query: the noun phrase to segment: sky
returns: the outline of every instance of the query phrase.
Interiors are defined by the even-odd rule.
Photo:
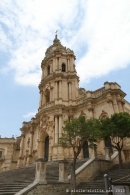
[[[130,0],[74,0],[46,0],[1,0],[0,3],[0,112],[0,135],[3,137],[15,137],[21,134],[20,130],[23,121],[29,121],[37,112],[39,105],[39,95],[38,84],[40,83],[41,75],[41,62],[45,55],[45,51],[53,42],[56,30],[58,30],[58,37],[63,45],[73,50],[76,57],[76,67],[77,73],[80,78],[80,87],[83,87],[87,90],[95,90],[103,86],[105,81],[112,82],[117,82],[121,87],[123,91],[127,94],[125,99],[130,102]]]

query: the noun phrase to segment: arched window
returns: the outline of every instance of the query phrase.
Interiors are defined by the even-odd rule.
[[[50,73],[50,67],[49,65],[47,69],[48,71],[48,76]]]
[[[46,103],[50,101],[50,92],[47,88],[46,95]]]
[[[62,64],[62,72],[66,72],[66,65],[64,64]]]

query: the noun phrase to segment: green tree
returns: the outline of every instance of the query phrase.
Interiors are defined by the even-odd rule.
[[[63,128],[63,132],[61,138],[60,137],[59,142],[64,148],[71,147],[72,147],[73,151],[73,160],[71,164],[71,179],[72,189],[76,190],[76,182],[75,167],[77,158],[80,153],[82,148],[85,141],[90,141],[88,142],[93,143],[95,140],[96,142],[96,135],[95,131],[96,127],[96,119],[90,119],[86,121],[84,116],[79,116],[79,118],[74,118],[70,121],[65,121],[65,125]]]
[[[124,140],[124,138],[126,138],[130,137],[130,114],[126,112],[122,112],[124,113],[116,113],[109,118],[101,119],[100,122],[99,133],[99,137],[105,139],[110,138],[111,140],[111,146],[117,150],[118,151],[119,165],[119,169],[122,168],[122,163],[121,152],[123,148]]]

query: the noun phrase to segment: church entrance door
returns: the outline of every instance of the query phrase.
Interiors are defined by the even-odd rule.
[[[45,152],[44,159],[48,161],[49,151],[49,136],[47,136],[45,140]]]
[[[83,156],[84,158],[88,158],[89,156],[89,155],[88,142],[86,140],[83,145]]]

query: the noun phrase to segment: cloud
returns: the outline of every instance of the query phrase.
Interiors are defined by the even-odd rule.
[[[72,35],[72,34],[78,26],[76,25],[75,20],[79,14],[80,11],[79,8],[84,9],[83,6],[85,1],[82,0],[81,6],[78,1],[68,0],[63,2],[59,0],[52,1],[50,0],[46,1],[40,0],[39,1],[35,0],[27,0],[11,1],[4,0],[6,1],[2,1],[0,13],[1,31],[6,42],[10,43],[10,46],[7,45],[6,48],[10,53],[10,59],[6,68],[4,66],[4,72],[13,71],[15,80],[18,83],[25,85],[37,85],[40,81],[41,75],[40,70],[40,66],[41,62],[44,57],[44,54],[48,46],[52,43],[54,37],[54,33],[57,29],[65,37]],[[2,40],[0,43],[3,45]],[[80,17],[78,22],[80,22]],[[72,25],[74,27],[71,29]],[[66,29],[65,31],[62,29]]]
[[[111,1],[89,1],[88,6],[86,20],[84,24],[85,28],[84,32],[86,32],[86,37],[88,46],[88,50],[84,56],[79,61],[77,67],[77,71],[81,77],[81,82],[89,82],[90,79],[94,77],[98,77],[106,74],[114,70],[128,66],[130,63],[130,57],[129,53],[130,49],[130,11],[129,13],[130,7],[130,2],[126,0],[127,1],[115,1],[117,0]]]
[[[39,0],[26,0],[12,1],[5,0],[1,2],[0,15],[0,50],[9,53],[10,57],[8,64],[4,71],[13,71],[15,81],[20,84],[25,85],[35,85],[37,86],[41,78],[41,72],[40,65],[47,47],[51,45],[54,37],[54,32],[58,29],[58,35],[63,45],[72,49],[73,49],[77,57],[77,72],[80,77],[81,83],[90,81],[90,79],[104,75],[116,69],[123,68],[130,64],[130,57],[129,53],[130,49],[130,4],[129,0],[121,1],[123,0],[111,0],[107,1],[101,0],[83,0],[79,1],[68,0],[64,1],[58,0],[51,1]]]
[[[33,111],[35,112],[30,112],[22,116],[25,118],[30,118],[35,117],[37,111]]]

